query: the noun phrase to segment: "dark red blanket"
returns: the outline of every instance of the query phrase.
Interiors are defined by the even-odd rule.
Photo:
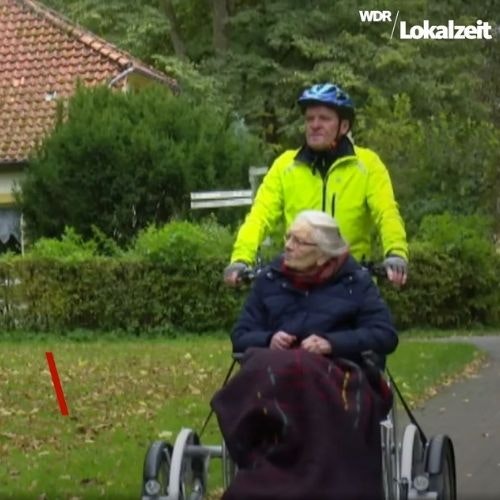
[[[266,349],[249,349],[244,357],[240,371],[213,397],[212,404],[230,454],[239,467],[238,475],[223,496],[223,500],[378,500],[383,497],[382,488],[380,429],[379,423],[386,415],[392,403],[390,391],[380,375],[372,373],[370,377],[357,365],[345,360],[332,360],[300,349],[277,351]]]

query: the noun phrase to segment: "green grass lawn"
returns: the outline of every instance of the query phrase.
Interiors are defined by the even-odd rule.
[[[0,395],[0,498],[72,499],[95,498],[139,498],[143,458],[149,442],[160,437],[173,442],[182,426],[199,430],[208,412],[210,397],[220,385],[230,365],[229,342],[220,336],[176,339],[126,340],[75,342],[48,336],[43,340],[12,341],[4,339],[0,341],[0,377],[2,388]],[[464,367],[478,358],[478,350],[467,344],[431,344],[427,342],[402,341],[397,352],[390,360],[390,368],[410,401],[417,402],[431,389],[463,371]],[[53,352],[69,408],[69,416],[65,417],[60,414],[45,358],[45,351]],[[220,442],[216,425],[213,419],[202,439],[204,443],[216,444]],[[209,481],[213,485],[219,484],[218,467],[213,467]]]

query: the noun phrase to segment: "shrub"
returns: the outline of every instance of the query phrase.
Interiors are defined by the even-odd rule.
[[[151,226],[140,232],[128,253],[129,256],[133,256],[155,262],[159,262],[176,266],[187,265],[215,257],[223,257],[228,262],[233,242],[233,236],[228,230],[217,224],[212,220],[207,220],[198,224],[182,221],[174,221],[161,227]]]
[[[0,277],[8,285],[2,288],[4,312],[0,319],[4,328],[59,331],[83,328],[143,332],[163,328],[201,332],[231,328],[239,309],[244,295],[228,289],[222,282],[222,272],[229,259],[232,237],[231,232],[209,220],[199,225],[178,221],[159,228],[152,226],[141,232],[130,251],[114,258],[95,255],[96,242],[85,242],[72,230],[68,230],[61,241],[41,240],[32,254],[24,258],[12,257],[0,263]]]
[[[41,238],[35,242],[30,250],[30,255],[32,258],[47,259],[73,260],[81,261],[90,258],[96,254],[97,250],[97,244],[92,240],[84,240],[72,227],[66,227],[60,239],[52,238]]]
[[[24,258],[11,256],[0,261],[0,279],[5,284],[0,289],[0,301],[3,313],[0,317],[0,326],[9,329],[52,331],[87,329],[114,331],[125,330],[139,333],[161,330],[204,332],[212,330],[228,330],[233,325],[246,295],[245,291],[234,291],[223,284],[221,277],[230,255],[233,237],[229,230],[210,221],[199,224],[176,221],[161,227],[150,226],[141,232],[130,249],[113,257],[96,255],[96,242],[87,242],[68,229],[61,241],[39,241],[34,252]],[[476,325],[500,325],[500,295],[496,277],[500,271],[500,256],[492,251],[492,246],[481,234],[481,221],[461,220],[446,215],[426,221],[428,229],[420,231],[424,240],[410,243],[411,260],[408,285],[401,292],[384,282],[381,287],[400,328],[423,326],[463,328]]]
[[[259,142],[244,128],[235,126],[228,110],[182,96],[174,97],[165,89],[152,86],[138,93],[118,93],[105,88],[79,89],[69,103],[67,117],[43,143],[31,161],[18,196],[25,216],[27,234],[33,240],[42,237],[59,237],[68,224],[86,238],[92,238],[95,227],[125,247],[140,230],[151,224],[163,224],[175,216],[186,216],[189,209],[189,195],[191,191],[230,187],[239,189],[247,183],[248,166],[260,160]]]
[[[409,283],[401,293],[397,292],[387,284],[383,286],[385,295],[394,312],[400,326],[468,327],[475,325],[498,325],[500,318],[500,291],[498,285],[498,272],[500,265],[500,257],[495,251],[493,243],[489,240],[490,228],[490,220],[479,216],[456,216],[449,214],[424,217],[419,232],[419,241],[414,241],[410,246],[411,257],[409,275]]]

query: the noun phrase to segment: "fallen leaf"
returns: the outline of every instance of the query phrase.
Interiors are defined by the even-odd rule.
[[[201,390],[198,388],[190,384],[189,387],[191,394],[195,395],[199,395],[201,394]]]
[[[158,437],[161,439],[169,439],[173,436],[173,432],[172,431],[164,430],[158,434]]]
[[[1,434],[0,432],[0,436],[5,437],[10,439],[14,439],[18,436],[16,434],[9,432],[2,432]]]

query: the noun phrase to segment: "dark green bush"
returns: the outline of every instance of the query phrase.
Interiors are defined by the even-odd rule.
[[[410,245],[411,258],[408,285],[400,292],[396,291],[387,284],[383,285],[384,293],[400,326],[468,327],[478,325],[498,325],[500,321],[500,288],[498,284],[500,265],[500,256],[495,251],[495,247],[489,239],[490,229],[490,222],[482,216],[456,216],[449,214],[424,217],[419,232],[419,240]]]
[[[21,185],[19,200],[24,214],[27,233],[32,241],[42,237],[59,237],[68,224],[86,238],[92,238],[96,229],[123,246],[127,246],[140,230],[152,223],[164,224],[174,216],[188,216],[191,191],[244,187],[248,185],[248,166],[261,162],[260,143],[221,105],[217,107],[204,101],[197,102],[185,96],[172,96],[168,90],[153,86],[137,93],[114,92],[105,87],[92,89],[80,88],[69,102],[67,116],[46,139],[31,160]]]
[[[201,332],[230,329],[236,318],[246,294],[226,287],[221,281],[222,272],[229,259],[233,236],[228,230],[210,221],[199,225],[178,221],[159,228],[151,226],[140,233],[130,250],[113,257],[96,256],[96,243],[84,241],[69,229],[60,241],[43,241],[36,245],[33,254],[23,258],[10,256],[0,260],[0,302],[3,312],[0,316],[0,328],[5,329],[48,331],[68,331],[82,329],[115,331],[120,330],[142,333],[164,330]],[[497,277],[500,272],[500,257],[482,234],[480,221],[469,219],[458,221],[448,215],[426,221],[427,229],[421,228],[422,241],[410,243],[411,260],[408,284],[401,292],[382,282],[382,289],[400,328],[423,326],[465,328],[473,325],[500,325],[500,294]]]
[[[140,234],[130,252],[113,258],[94,255],[92,242],[84,242],[71,230],[59,241],[44,241],[35,248],[34,256],[6,258],[0,262],[0,277],[4,284],[0,292],[5,314],[0,316],[1,326],[5,329],[26,329],[46,331],[57,331],[79,329],[123,330],[141,332],[164,328],[197,332],[230,328],[241,306],[243,295],[227,288],[221,281],[222,272],[229,259],[232,237],[228,230],[209,221],[199,225],[182,222],[174,222],[161,228],[149,227]]]

